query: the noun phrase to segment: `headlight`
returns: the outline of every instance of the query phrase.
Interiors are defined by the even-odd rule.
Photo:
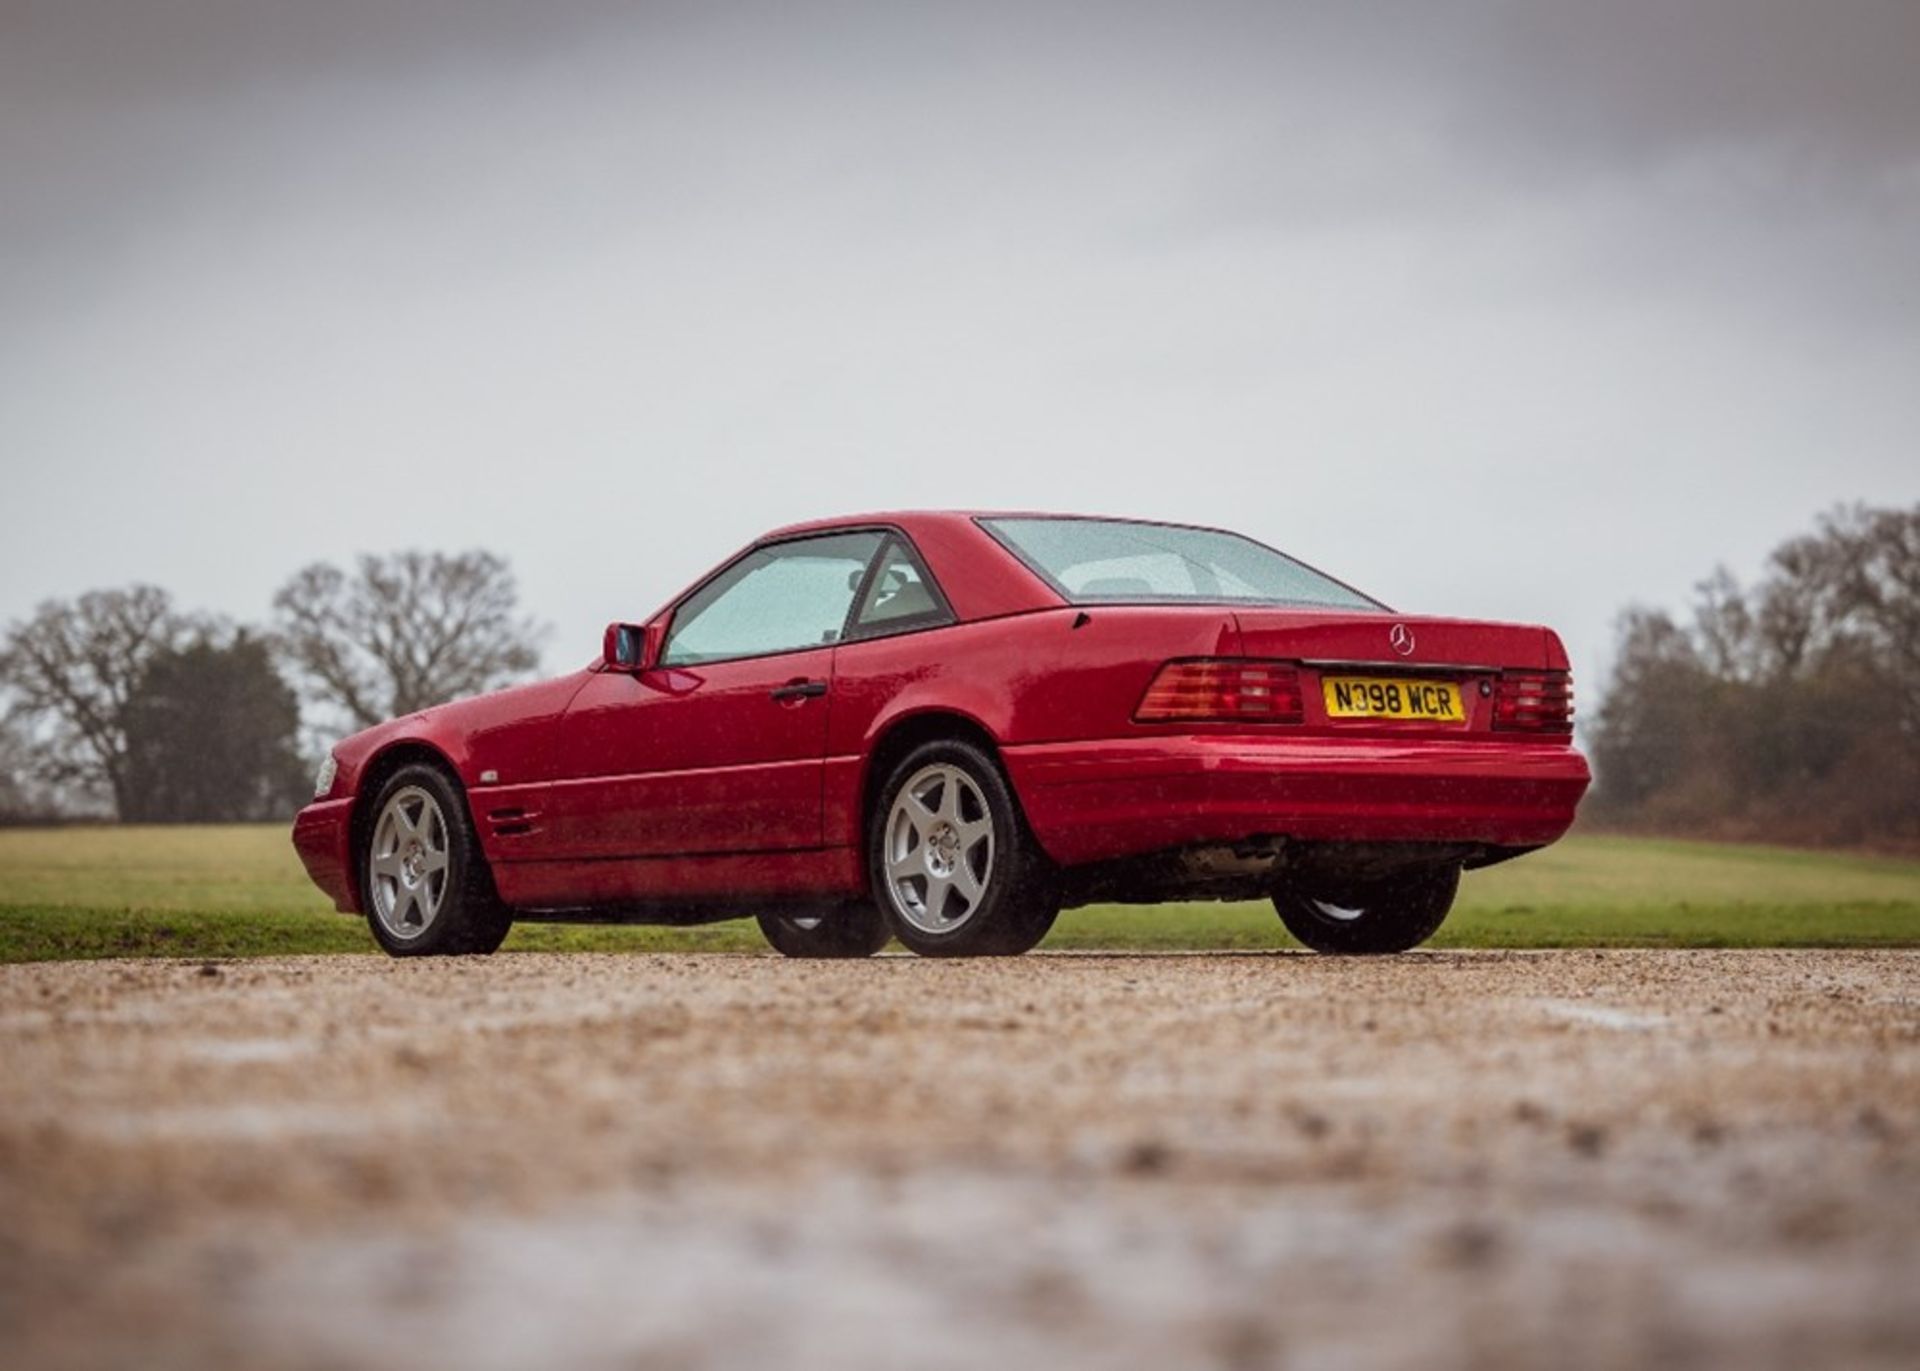
[[[325,798],[332,790],[338,771],[338,762],[330,750],[320,765],[315,781],[314,795],[316,799]]]

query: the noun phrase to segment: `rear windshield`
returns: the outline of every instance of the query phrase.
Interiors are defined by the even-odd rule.
[[[1382,605],[1297,561],[1240,535],[1220,531],[1128,521],[1068,518],[990,518],[980,524],[1072,604],[1226,602],[1380,610]]]

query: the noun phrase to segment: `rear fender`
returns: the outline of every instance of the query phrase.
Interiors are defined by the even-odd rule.
[[[921,717],[943,715],[963,722],[995,747],[1124,735],[1132,730],[1131,715],[1162,662],[1180,656],[1236,655],[1240,644],[1230,613],[1186,607],[1097,606],[1086,609],[1063,608],[963,624],[924,633],[846,644],[836,649],[824,793],[824,840],[830,847],[860,843],[864,797],[874,781],[869,772],[876,748],[895,730]]]

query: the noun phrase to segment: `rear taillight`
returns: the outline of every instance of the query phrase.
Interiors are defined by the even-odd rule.
[[[1304,716],[1298,669],[1285,662],[1242,659],[1193,659],[1166,663],[1156,676],[1143,697],[1134,717],[1138,723],[1225,721],[1299,724]]]
[[[1493,726],[1496,730],[1571,734],[1573,713],[1571,678],[1567,672],[1504,670],[1498,680],[1494,701]]]

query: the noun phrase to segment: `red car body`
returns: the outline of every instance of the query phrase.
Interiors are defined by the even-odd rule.
[[[332,786],[297,816],[292,837],[310,875],[343,912],[366,909],[356,855],[381,778],[409,761],[436,760],[457,777],[500,896],[517,916],[689,921],[865,894],[865,816],[886,762],[915,743],[947,732],[983,743],[998,758],[1038,845],[1068,878],[1068,902],[1257,894],[1289,854],[1441,852],[1470,867],[1547,845],[1567,831],[1590,776],[1561,712],[1538,727],[1497,727],[1505,682],[1564,681],[1569,659],[1554,632],[1542,627],[1346,610],[1213,604],[1073,604],[969,513],[916,511],[820,521],[780,529],[742,551],[836,530],[887,530],[909,541],[951,612],[951,623],[697,667],[618,667],[605,658],[574,673],[397,718],[339,743]],[[1289,662],[1301,685],[1299,722],[1139,722],[1142,699],[1166,664],[1186,659],[1257,659]],[[1328,718],[1317,682],[1330,669],[1457,681],[1467,716],[1460,722]],[[683,593],[645,624],[650,644],[666,631]]]

